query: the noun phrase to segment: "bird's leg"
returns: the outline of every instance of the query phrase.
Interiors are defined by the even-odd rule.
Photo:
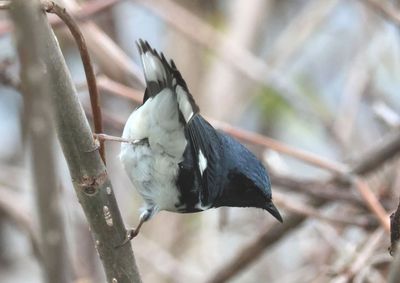
[[[135,140],[123,138],[121,137],[113,136],[105,134],[98,134],[94,133],[93,136],[96,139],[94,140],[103,141],[114,141],[122,143],[127,143],[136,144],[142,142],[142,140]]]
[[[150,209],[146,209],[140,216],[140,218],[138,226],[136,228],[128,229],[126,234],[126,238],[124,240],[120,245],[116,246],[116,248],[123,246],[126,244],[138,235],[143,224],[145,222],[149,219],[151,215],[151,211]]]
[[[131,140],[115,136],[113,136],[105,134],[98,134],[94,133],[93,136],[96,140],[103,141],[110,141],[125,142],[130,143],[131,141]]]

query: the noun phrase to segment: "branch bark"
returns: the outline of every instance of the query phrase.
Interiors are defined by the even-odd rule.
[[[39,0],[34,1],[14,0],[11,6],[11,16],[14,22],[17,45],[21,66],[21,72],[22,90],[24,94],[25,120],[31,124],[27,127],[31,144],[32,168],[34,175],[34,184],[36,191],[36,199],[40,228],[40,238],[42,261],[45,278],[45,282],[55,282],[66,283],[71,281],[70,265],[68,259],[62,211],[60,204],[60,197],[57,182],[56,174],[54,170],[55,160],[53,155],[54,145],[54,138],[53,111],[49,78],[46,74],[46,66],[43,62],[44,52],[46,48],[45,43],[40,35],[40,27],[38,23],[43,16]]]
[[[46,12],[55,14],[66,24],[74,38],[78,47],[82,61],[86,77],[92,110],[93,116],[95,133],[103,133],[101,110],[96,79],[91,60],[86,43],[85,39],[77,24],[70,14],[66,10],[66,9],[59,6],[54,2],[45,2],[45,6]],[[100,147],[99,151],[103,161],[106,165],[104,142],[100,141]]]
[[[124,240],[126,232],[106,169],[101,159],[93,139],[89,125],[77,96],[76,91],[55,37],[42,10],[36,18],[33,26],[38,27],[32,31],[32,27],[27,27],[21,30],[19,37],[32,35],[37,41],[41,42],[43,48],[38,59],[41,65],[45,68],[45,72],[38,74],[48,79],[54,107],[56,130],[68,165],[75,190],[86,216],[104,268],[108,282],[141,282],[132,250],[129,245],[116,249],[115,247]],[[23,7],[32,1],[17,0],[18,5]],[[30,42],[25,46],[30,47]]]

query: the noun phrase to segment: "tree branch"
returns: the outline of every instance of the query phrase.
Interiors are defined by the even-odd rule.
[[[41,27],[38,23],[43,16],[39,0],[32,1],[14,0],[10,7],[11,16],[15,26],[16,42],[21,65],[21,79],[24,96],[25,115],[30,124],[27,128],[31,143],[32,167],[36,192],[36,199],[41,235],[40,239],[42,260],[46,282],[55,282],[66,283],[71,281],[70,267],[66,245],[63,216],[60,201],[59,190],[57,190],[57,181],[55,169],[55,160],[53,155],[54,147],[54,139],[53,110],[49,78],[46,74],[47,68],[43,61],[45,56],[46,42],[42,40]]]
[[[81,57],[86,77],[90,98],[92,109],[95,133],[103,133],[102,120],[101,109],[99,99],[98,90],[96,82],[96,78],[91,61],[91,59],[87,47],[86,42],[81,31],[75,21],[72,17],[66,10],[67,9],[61,7],[54,2],[53,1],[49,2],[45,1],[44,6],[46,12],[55,14],[66,24],[74,38],[77,44]],[[106,163],[105,155],[104,142],[100,140],[100,154],[104,163]]]
[[[95,145],[89,125],[78,99],[73,83],[55,37],[43,12],[35,21],[38,28],[32,32],[30,27],[23,30],[24,35],[31,34],[44,45],[40,59],[47,72],[42,72],[48,79],[55,110],[55,120],[57,133],[69,168],[73,184],[80,203],[88,220],[93,237],[105,271],[108,282],[141,282],[131,247],[126,245],[118,249],[114,248],[125,239],[126,232],[108,175]],[[22,5],[31,1],[19,0]],[[25,45],[30,48],[30,43]]]

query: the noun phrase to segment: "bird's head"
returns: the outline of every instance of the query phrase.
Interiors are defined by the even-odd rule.
[[[243,145],[235,143],[235,149],[230,157],[230,164],[235,165],[229,168],[228,178],[229,182],[224,191],[224,196],[222,199],[234,204],[233,206],[240,206],[245,207],[247,206],[261,208],[266,210],[275,217],[278,221],[283,222],[282,218],[278,210],[273,203],[272,198],[271,185],[269,176],[265,168],[259,160],[246,148]],[[226,138],[229,139],[228,144],[230,144],[231,138]]]

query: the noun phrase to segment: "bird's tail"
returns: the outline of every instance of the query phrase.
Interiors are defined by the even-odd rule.
[[[196,104],[192,96],[189,91],[185,81],[184,81],[173,60],[167,61],[163,53],[159,53],[149,45],[150,44],[146,41],[140,39],[136,42],[138,47],[144,71],[145,78],[147,86],[144,97],[143,103],[148,99],[157,95],[167,88],[171,90],[176,96],[178,107],[186,123],[188,123],[195,114],[199,112],[199,108]]]

